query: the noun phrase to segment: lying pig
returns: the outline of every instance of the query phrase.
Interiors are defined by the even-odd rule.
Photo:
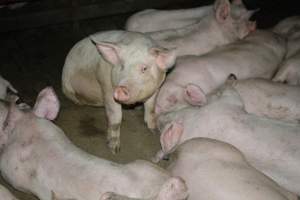
[[[208,52],[215,48],[215,47],[224,45],[245,37],[256,28],[255,22],[250,22],[249,19],[253,12],[249,11],[244,8],[240,8],[239,12],[233,12],[231,8],[230,2],[227,0],[216,0],[214,7],[215,7],[214,12],[212,12],[196,23],[179,29],[153,32],[147,33],[162,46],[171,49],[175,49],[177,56],[192,55],[200,55]]]
[[[284,57],[286,51],[285,48],[286,43],[284,39],[275,33],[264,31],[257,31],[251,34],[243,40],[221,47],[209,53],[202,56],[188,56],[177,59],[176,65],[174,69],[169,75],[159,91],[156,101],[156,106],[155,110],[156,114],[166,112],[177,109],[190,104],[197,106],[205,105],[206,101],[206,95],[224,84],[230,74],[235,74],[238,79],[244,79],[253,77],[257,77],[271,79]],[[196,98],[200,100],[197,102],[190,100]]]
[[[276,119],[291,121],[300,121],[300,86],[292,86],[285,84],[279,83],[275,83],[269,80],[256,78],[254,79],[241,80],[235,81],[231,81],[227,83],[229,87],[233,87],[238,93],[242,100],[246,111],[260,116],[264,116]]]
[[[274,75],[273,81],[280,82],[285,82],[292,85],[300,85],[300,17],[298,17],[299,24],[296,26],[294,26],[286,36],[287,38],[287,53],[285,61],[283,62],[275,76]]]
[[[276,82],[287,83],[291,85],[300,85],[300,50],[299,52],[284,61],[282,65],[280,67],[278,71],[275,75],[272,80]]]
[[[78,42],[71,50],[66,58],[65,64],[63,68],[62,79],[62,88],[65,95],[77,104],[84,104],[96,106],[105,106],[106,114],[108,121],[108,133],[107,137],[109,146],[114,153],[118,152],[120,148],[120,128],[122,117],[122,111],[121,104],[133,104],[137,102],[145,102],[145,121],[150,129],[154,128],[154,123],[152,118],[154,110],[154,95],[163,81],[165,77],[167,69],[174,65],[175,59],[174,51],[163,48],[159,46],[149,37],[141,33],[122,31],[108,31],[95,34]]]
[[[171,177],[168,172],[149,162],[141,160],[122,165],[88,154],[72,144],[70,140],[64,135],[63,131],[49,120],[55,119],[58,113],[59,107],[59,102],[54,92],[51,88],[46,88],[40,92],[32,111],[25,112],[12,103],[0,102],[0,133],[1,141],[0,168],[2,174],[5,179],[18,190],[32,193],[42,200],[51,200],[54,193],[61,199],[92,200],[98,200],[104,193],[109,191],[119,193],[134,198],[142,198],[158,200],[179,200],[187,198],[187,189],[185,184],[181,178],[177,177]]]
[[[216,200],[225,199],[232,200],[276,200],[297,200],[297,196],[287,191],[281,187],[271,179],[251,166],[246,160],[244,156],[240,151],[230,144],[219,141],[206,138],[195,138],[185,142],[178,147],[172,158],[176,159],[170,163],[169,170],[173,175],[179,175],[185,180],[189,190],[189,200]]]
[[[189,25],[196,23],[204,17],[212,13],[213,13],[214,8],[213,4],[194,8],[174,10],[163,10],[149,9],[138,12],[128,18],[126,22],[125,29],[130,31],[143,32],[152,32],[171,29],[175,29],[182,28]],[[241,0],[234,0],[232,4],[233,9],[241,7],[245,10],[245,8]]]
[[[273,31],[279,34],[281,34],[287,36],[289,35],[292,29],[296,26],[300,26],[300,16],[291,16],[293,17],[289,17],[282,20],[272,28]]]
[[[4,187],[5,186],[0,185],[0,199],[3,200],[18,200],[9,190]]]
[[[219,141],[206,138],[195,138],[185,142],[178,147],[171,158],[171,163],[168,169],[173,175],[179,175],[183,177],[189,189],[189,200],[221,200],[219,199],[228,200],[297,200],[297,196],[287,191],[281,187],[271,179],[248,164],[243,154],[237,149],[230,144]],[[127,197],[113,193],[109,193],[102,196],[101,200],[131,200],[132,198]]]
[[[195,107],[189,107],[173,112],[159,116],[158,121],[158,126],[162,133],[160,139],[163,149],[159,152],[154,160],[156,161],[164,157],[164,155],[173,151],[178,145],[191,138],[204,137],[219,140],[233,145],[243,153],[251,165],[273,179],[280,185],[290,191],[300,195],[300,133],[300,125],[297,123],[285,122],[249,114],[245,111],[243,102],[236,90],[232,88],[225,88],[224,91],[220,90],[213,95],[211,95],[207,105],[199,108]],[[197,99],[190,99],[196,102]]]
[[[8,90],[10,90],[14,93],[17,93],[17,91],[11,84],[11,83],[6,80],[0,75],[0,99],[11,101],[15,101],[17,100],[17,96],[12,94],[10,94],[9,95]]]

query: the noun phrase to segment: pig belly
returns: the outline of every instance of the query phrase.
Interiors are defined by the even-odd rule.
[[[86,72],[79,70],[80,71],[74,73],[71,77],[69,81],[73,91],[66,91],[64,90],[65,95],[67,96],[76,103],[82,105],[103,106],[103,96],[101,87],[94,74]]]

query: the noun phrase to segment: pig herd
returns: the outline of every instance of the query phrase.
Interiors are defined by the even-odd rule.
[[[133,104],[144,101],[144,121],[152,132],[160,132],[161,150],[154,155],[151,161],[139,160],[125,164],[120,164],[91,155],[78,148],[67,138],[62,130],[51,121],[57,117],[60,107],[59,99],[51,87],[44,88],[39,94],[33,107],[23,103],[17,103],[18,93],[11,83],[0,76],[0,171],[5,180],[18,190],[33,194],[42,200],[160,200],[251,200],[297,200],[300,195],[300,17],[296,16],[285,19],[269,30],[257,30],[255,22],[249,20],[254,11],[247,10],[241,0],[215,0],[214,4],[197,8],[176,10],[145,10],[132,15],[126,22],[126,30],[117,30],[98,32],[87,37],[75,44],[66,57],[62,73],[62,89],[64,94],[75,103],[81,105],[104,106],[108,123],[107,132],[107,143],[112,153],[118,153],[120,149],[120,136],[122,116],[122,104]],[[18,200],[5,188],[0,185],[0,200]],[[169,159],[170,165],[164,169],[155,164],[162,159]]]

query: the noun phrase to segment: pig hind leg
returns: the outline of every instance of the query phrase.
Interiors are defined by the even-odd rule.
[[[72,91],[68,90],[64,90],[65,95],[78,104],[85,105],[99,106],[103,106],[103,97],[101,88],[99,83],[96,79],[94,74],[79,71],[79,72],[75,73],[70,79],[70,85],[72,89]]]

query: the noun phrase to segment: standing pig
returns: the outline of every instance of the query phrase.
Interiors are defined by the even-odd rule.
[[[244,109],[244,105],[238,93],[232,88],[226,88],[221,90],[210,96],[209,103],[205,106],[198,108],[194,107],[190,107],[159,116],[158,121],[158,126],[162,133],[160,139],[163,148],[157,155],[155,162],[166,154],[171,152],[175,149],[177,145],[192,138],[203,137],[219,140],[233,145],[241,151],[252,166],[261,171],[275,181],[281,186],[294,193],[300,195],[300,127],[299,123],[293,123],[262,117],[247,113]],[[189,99],[192,101],[197,101],[197,99]]]
[[[121,31],[107,31],[95,34],[78,42],[71,50],[66,58],[65,64],[63,68],[62,79],[62,86],[64,94],[76,103],[97,106],[105,106],[106,114],[108,121],[108,133],[107,137],[109,146],[114,153],[118,152],[120,147],[120,128],[122,117],[122,111],[121,104],[133,104],[137,102],[145,102],[145,121],[150,129],[154,129],[154,123],[152,118],[154,110],[154,95],[161,84],[164,80],[167,69],[174,65],[175,59],[174,51],[168,50],[159,46],[149,37],[141,33]]]
[[[206,101],[205,96],[225,83],[229,75],[232,74],[236,75],[237,79],[244,79],[254,77],[258,77],[270,79],[273,76],[284,57],[286,51],[285,48],[285,40],[275,33],[264,31],[257,31],[251,34],[243,40],[221,47],[209,53],[202,56],[188,56],[180,58],[177,60],[175,68],[168,76],[161,88],[157,96],[155,112],[158,114],[177,109],[190,104],[197,106],[205,105]],[[199,102],[190,101],[191,98],[197,98]]]
[[[149,9],[141,11],[129,17],[127,21],[125,26],[126,30],[140,32],[152,32],[171,29],[175,29],[182,28],[189,25],[199,22],[203,18],[208,15],[214,12],[214,5],[209,5],[193,8],[188,9],[170,10],[163,10]],[[239,10],[241,8],[246,9],[241,0],[234,0],[232,4],[233,9]]]
[[[229,82],[229,87],[233,87],[237,91],[243,102],[245,109],[248,113],[252,113],[261,116],[265,116],[271,118],[289,121],[300,121],[300,86],[292,86],[285,84],[279,83],[275,83],[269,80],[256,78],[254,79],[240,80]]]
[[[1,144],[0,169],[3,176],[9,183],[19,190],[32,193],[42,200],[51,200],[54,193],[61,199],[92,200],[98,200],[104,193],[109,191],[119,193],[134,198],[143,198],[157,200],[184,200],[187,196],[187,189],[185,184],[181,178],[177,177],[171,177],[168,172],[149,162],[141,160],[122,165],[88,154],[72,144],[70,140],[65,136],[62,130],[47,119],[53,119],[57,116],[59,109],[59,103],[54,91],[50,88],[46,88],[40,92],[33,110],[25,112],[17,108],[15,104],[10,104],[0,101],[0,130]]]
[[[224,45],[245,37],[252,31],[255,30],[255,22],[250,22],[249,19],[253,12],[252,11],[248,11],[244,8],[240,8],[238,12],[233,12],[231,8],[229,0],[216,0],[214,6],[215,8],[213,12],[206,16],[198,22],[182,28],[173,30],[169,30],[153,32],[147,33],[162,46],[170,49],[175,48],[176,54],[177,56],[190,55],[200,55],[206,53],[210,51],[216,47]]]
[[[9,95],[8,90],[10,90],[15,93],[17,93],[17,91],[11,84],[11,83],[6,80],[0,75],[0,99],[5,100],[11,101],[15,101],[17,100],[17,96],[12,94],[10,94]]]
[[[5,186],[0,185],[0,199],[3,200],[18,200],[9,190],[4,187]]]

